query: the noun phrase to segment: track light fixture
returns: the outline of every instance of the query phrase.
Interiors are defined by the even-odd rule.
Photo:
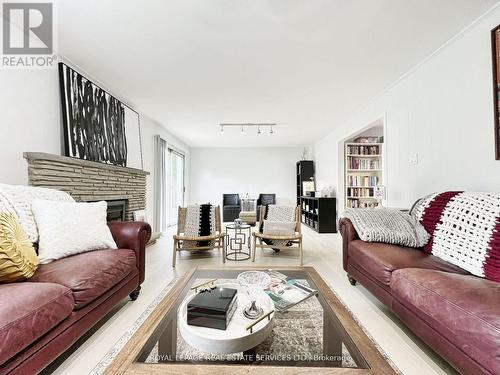
[[[261,127],[269,127],[269,134],[274,134],[274,126],[278,125],[275,123],[221,123],[220,126],[220,133],[223,134],[224,132],[224,127],[239,127],[240,129],[240,134],[244,134],[246,126],[247,127],[257,127],[257,134],[262,134]]]

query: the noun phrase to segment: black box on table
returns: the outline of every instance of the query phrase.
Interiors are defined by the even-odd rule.
[[[187,324],[192,325],[222,330],[226,329],[237,307],[237,290],[230,288],[217,287],[213,290],[198,293],[188,304],[187,309]]]

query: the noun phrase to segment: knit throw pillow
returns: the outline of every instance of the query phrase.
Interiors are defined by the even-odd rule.
[[[23,229],[14,217],[7,213],[0,213],[0,282],[12,282],[30,278],[36,271],[38,264],[38,259],[34,248]]]
[[[500,281],[500,194],[472,192],[449,191],[430,195],[418,201],[412,209],[412,214],[419,220],[431,237],[431,239],[423,250],[428,252],[464,269],[477,276],[484,277],[491,280]]]

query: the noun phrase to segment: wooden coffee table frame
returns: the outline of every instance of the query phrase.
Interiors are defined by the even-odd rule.
[[[183,363],[142,363],[136,361],[147,342],[161,324],[164,317],[172,307],[181,292],[182,293],[197,270],[223,271],[232,270],[265,270],[270,267],[246,266],[238,267],[198,267],[190,270],[178,280],[162,301],[158,305],[105,370],[105,375],[118,374],[143,375],[150,374],[229,374],[233,375],[244,374],[294,374],[299,373],[369,375],[386,375],[397,374],[356,322],[348,311],[331,290],[313,267],[273,266],[273,269],[284,271],[305,271],[318,289],[320,294],[331,308],[343,327],[342,340],[356,363],[363,363],[365,368],[316,367],[254,365],[195,364]]]

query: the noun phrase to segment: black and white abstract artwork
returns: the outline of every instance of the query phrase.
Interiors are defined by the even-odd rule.
[[[60,62],[59,69],[63,123],[64,151],[66,156],[92,161],[127,167],[142,169],[142,161],[140,123],[139,114],[94,83],[65,64]]]

